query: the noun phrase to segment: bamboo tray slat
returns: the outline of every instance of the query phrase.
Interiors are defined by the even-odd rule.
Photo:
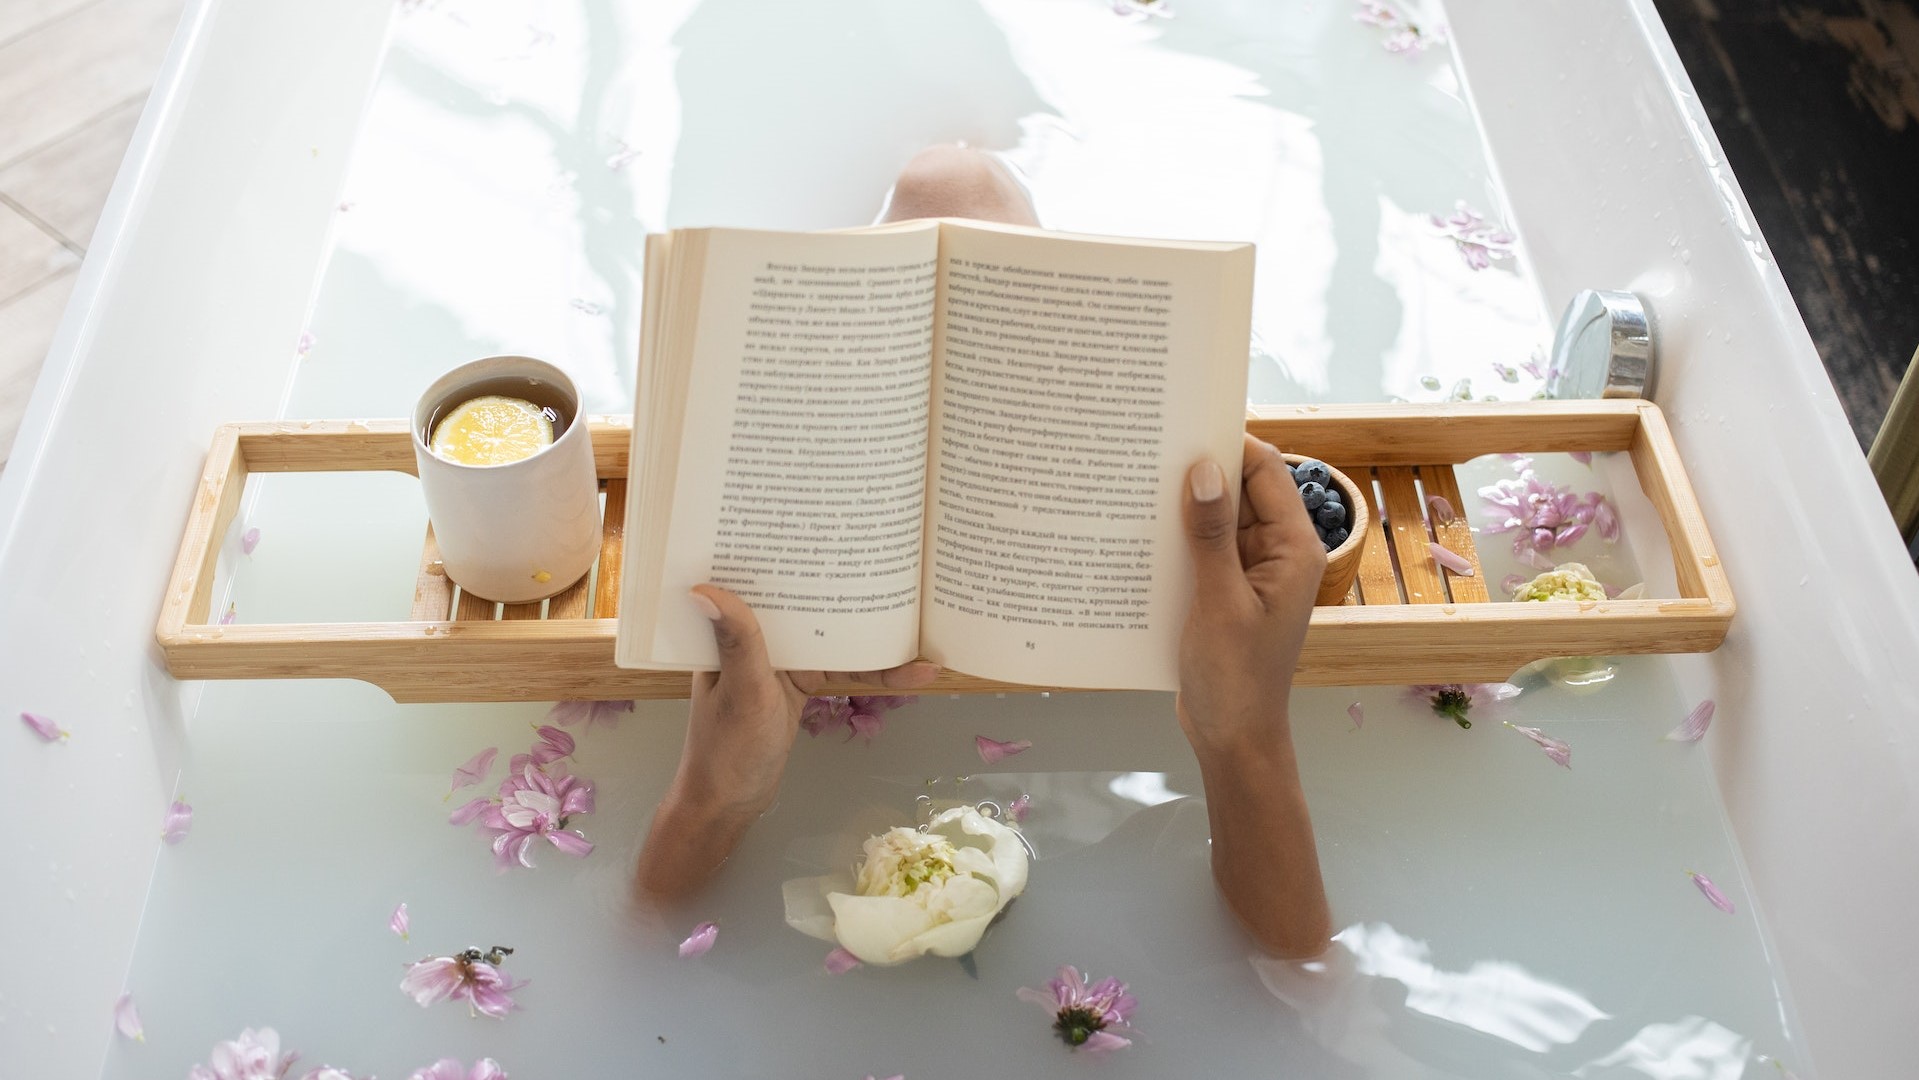
[[[1295,682],[1304,686],[1498,681],[1532,661],[1554,657],[1712,651],[1723,641],[1735,610],[1735,600],[1667,426],[1657,406],[1639,400],[1444,405],[1327,405],[1265,409],[1248,416],[1247,431],[1277,447],[1332,462],[1361,488],[1374,512],[1355,583],[1343,602],[1314,609]],[[213,441],[163,602],[156,637],[171,672],[178,678],[353,678],[375,683],[401,702],[672,698],[688,695],[688,674],[626,670],[613,665],[630,428],[623,420],[592,419],[590,432],[606,501],[601,559],[589,575],[547,602],[503,606],[465,596],[445,574],[429,527],[424,538],[408,622],[220,624],[210,610],[218,553],[251,474],[322,471],[415,471],[406,421],[245,423],[222,426]],[[1461,515],[1450,523],[1430,520],[1429,498],[1441,495],[1460,513],[1464,508],[1453,466],[1488,453],[1624,451],[1659,518],[1673,556],[1680,594],[1677,598],[1537,603],[1490,602],[1472,533]],[[928,692],[964,693],[1045,690],[946,671]],[[1475,576],[1458,576],[1436,565],[1427,544],[1436,542],[1473,563]]]

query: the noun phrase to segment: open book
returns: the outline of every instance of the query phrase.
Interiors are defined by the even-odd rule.
[[[685,595],[695,583],[722,585],[754,606],[776,669],[880,670],[923,656],[953,670],[1012,683],[1119,689],[1176,689],[1177,646],[1193,587],[1180,510],[1185,472],[1204,456],[1220,462],[1237,493],[1248,363],[1253,246],[1102,238],[944,218],[822,234],[699,228],[648,237],[616,663],[629,668],[713,670],[718,664],[711,626]]]

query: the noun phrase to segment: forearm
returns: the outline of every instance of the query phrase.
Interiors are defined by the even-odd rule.
[[[731,854],[759,814],[752,808],[720,804],[690,788],[678,777],[658,807],[636,867],[634,887],[642,897],[657,903],[671,903],[685,898],[703,887]]]
[[[1308,810],[1301,785],[1288,722],[1282,713],[1277,722],[1233,744],[1197,747],[1211,825],[1213,870],[1216,882],[1228,905],[1265,950],[1282,957],[1306,958],[1323,952],[1332,934],[1332,925]]]

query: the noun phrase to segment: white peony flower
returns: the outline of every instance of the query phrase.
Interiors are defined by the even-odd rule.
[[[865,860],[855,875],[844,873],[790,880],[783,885],[787,923],[818,939],[837,943],[864,963],[877,966],[894,965],[928,953],[954,958],[971,952],[997,914],[1024,890],[1027,878],[1027,849],[1016,831],[968,806],[938,813],[925,832],[901,826],[864,842]]]

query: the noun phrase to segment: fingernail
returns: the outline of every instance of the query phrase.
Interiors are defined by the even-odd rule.
[[[717,621],[722,618],[722,613],[715,603],[708,597],[701,593],[690,591],[689,597],[704,616],[710,620]]]
[[[1207,461],[1196,465],[1189,471],[1189,484],[1193,497],[1200,502],[1210,502],[1221,498],[1224,493],[1224,473],[1215,462]]]

